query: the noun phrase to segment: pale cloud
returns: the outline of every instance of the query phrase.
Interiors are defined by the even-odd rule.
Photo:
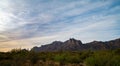
[[[12,49],[19,48],[23,48],[21,49],[25,48],[23,49],[29,49],[33,47],[34,46],[40,46],[46,43],[49,43],[58,37],[58,35],[52,35],[54,36],[50,36],[38,37],[30,38],[17,40],[13,40],[4,42],[1,42],[0,47],[0,51],[8,51]],[[4,36],[3,35],[3,37],[4,37]]]
[[[3,42],[11,40],[7,37],[9,36],[4,35],[0,35],[0,42]]]
[[[74,7],[74,9],[72,9],[62,14],[62,18],[63,16],[64,14],[64,17],[68,17],[72,16],[79,15],[88,11],[92,10],[96,8],[103,7],[110,4],[109,1],[107,2],[103,2],[89,3],[85,4],[84,6]]]

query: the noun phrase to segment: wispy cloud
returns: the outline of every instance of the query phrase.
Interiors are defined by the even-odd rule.
[[[119,24],[120,18],[120,7],[119,0],[113,1],[115,0],[94,0],[96,1],[88,0],[75,0],[77,1],[69,0],[59,0],[61,1],[55,0],[19,0],[21,1],[16,0],[12,1],[13,0],[1,0],[0,3],[0,47],[0,51],[12,49],[10,48],[17,48],[21,46],[25,48],[25,47],[30,48],[36,45],[41,44],[39,45],[49,43],[55,40],[61,40],[63,41],[72,37],[79,39],[80,39],[84,42],[88,42],[94,40],[103,40],[103,41],[112,39],[120,37],[120,26],[119,28],[120,22]]]

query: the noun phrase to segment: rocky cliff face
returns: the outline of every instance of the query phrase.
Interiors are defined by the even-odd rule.
[[[40,47],[33,47],[31,50],[38,52],[45,51],[75,51],[90,50],[104,50],[113,49],[120,48],[120,38],[118,39],[113,40],[104,42],[100,41],[95,41],[88,43],[84,44],[79,40],[77,40],[73,38],[70,39],[64,42],[58,41],[54,41],[53,43],[45,45],[43,45]]]

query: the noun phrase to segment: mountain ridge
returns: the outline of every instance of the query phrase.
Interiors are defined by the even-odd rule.
[[[81,40],[77,40],[73,38],[70,38],[70,39],[63,42],[59,41],[55,41],[51,43],[46,45],[42,45],[41,47],[37,47],[37,46],[32,48],[31,50],[35,51],[36,52],[44,52],[48,51],[52,52],[57,51],[76,51],[91,50],[107,50],[120,48],[120,38],[114,40],[106,41],[102,42],[104,41],[94,41],[87,43],[82,43],[82,41]]]

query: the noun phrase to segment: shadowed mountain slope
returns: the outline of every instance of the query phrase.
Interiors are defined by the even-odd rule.
[[[75,51],[90,50],[104,50],[115,49],[120,48],[120,38],[118,39],[107,41],[104,42],[100,41],[95,41],[88,43],[83,44],[80,40],[77,40],[73,38],[70,38],[70,39],[64,42],[59,41],[55,41],[50,44],[44,45],[43,45],[40,47],[33,47],[31,50],[38,52],[51,51]]]

